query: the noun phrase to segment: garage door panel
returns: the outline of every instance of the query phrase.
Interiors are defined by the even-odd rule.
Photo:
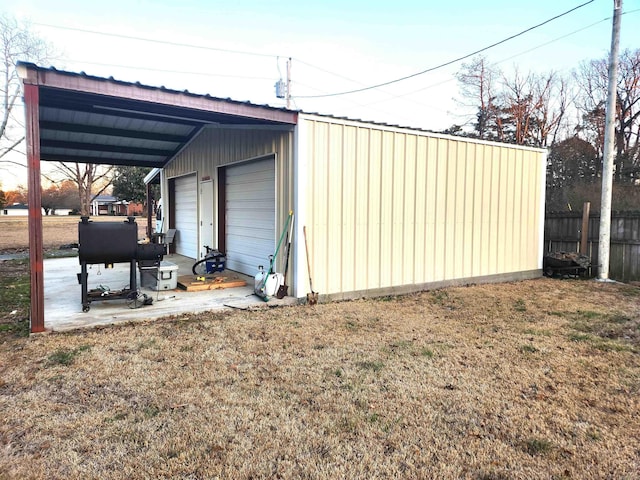
[[[274,228],[272,222],[270,222],[268,218],[261,218],[263,219],[253,221],[252,223],[244,223],[237,219],[230,223],[227,224],[227,234],[235,235],[236,234],[252,237],[254,236],[258,238],[269,238],[273,243],[273,236]]]
[[[275,203],[275,198],[266,197],[255,201],[239,200],[228,200],[234,204],[226,210],[229,212],[233,212],[241,210],[249,214],[254,214],[254,216],[259,217],[262,213],[271,216],[273,213],[273,209],[269,206]]]
[[[269,256],[273,254],[275,246],[275,162],[273,158],[260,160],[227,167],[225,174],[226,180],[226,223],[225,227],[226,235],[227,268],[251,275],[255,274],[259,265],[268,268]]]
[[[269,239],[258,239],[254,237],[242,236],[237,235],[235,236],[230,236],[234,243],[228,248],[226,253],[233,252],[248,252],[249,255],[252,251],[261,252],[268,251],[267,255],[262,255],[266,258],[273,253],[273,240]],[[261,256],[259,252],[257,256]]]
[[[234,202],[232,205],[233,208],[238,208],[235,204],[235,202],[240,202],[242,205],[247,204],[251,204],[259,208],[263,208],[263,204],[266,202],[271,202],[275,201],[275,197],[272,195],[265,195],[265,192],[246,191],[252,187],[246,187],[244,192],[240,193],[236,193],[232,195],[227,195],[227,201]]]

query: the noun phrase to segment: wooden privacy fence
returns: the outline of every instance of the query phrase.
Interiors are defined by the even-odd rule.
[[[613,212],[611,222],[610,261],[610,267],[609,278],[626,282],[640,280],[640,212],[627,212],[619,213]],[[561,213],[547,213],[545,219],[545,252],[553,252],[560,251],[579,252],[582,227],[582,212],[563,212]],[[599,214],[589,215],[587,245],[586,252],[580,252],[590,257],[592,266],[591,275],[597,275],[599,239],[599,228],[600,218]]]

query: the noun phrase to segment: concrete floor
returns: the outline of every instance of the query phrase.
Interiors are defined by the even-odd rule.
[[[153,298],[153,304],[134,309],[129,308],[127,300],[91,301],[89,312],[82,312],[81,287],[77,280],[80,267],[77,257],[48,259],[44,261],[45,329],[52,331],[61,331],[141,320],[147,320],[184,313],[191,313],[238,308],[246,309],[265,308],[269,306],[297,304],[297,298],[287,297],[280,300],[272,297],[267,303],[253,294],[253,278],[232,272],[224,272],[229,276],[236,275],[247,281],[247,286],[224,289],[190,292],[179,289],[158,291],[139,287],[141,292]],[[115,264],[113,269],[105,269],[103,265],[90,265],[88,272],[88,290],[96,288],[100,285],[109,287],[112,291],[127,288],[129,283],[129,263]],[[179,265],[178,275],[191,275],[192,259],[178,255],[167,255],[164,260]],[[140,286],[140,274],[138,271],[138,286]]]

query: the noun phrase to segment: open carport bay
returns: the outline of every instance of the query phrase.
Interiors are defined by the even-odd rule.
[[[60,331],[134,321],[150,320],[168,316],[224,309],[251,309],[269,306],[291,304],[297,303],[297,299],[288,296],[281,300],[272,297],[267,303],[253,294],[253,278],[234,272],[228,272],[230,276],[237,276],[246,280],[247,286],[195,292],[188,292],[181,289],[156,291],[150,288],[140,288],[140,292],[154,299],[152,305],[146,305],[139,308],[129,308],[127,300],[92,301],[90,311],[82,312],[81,287],[77,280],[77,273],[81,271],[77,257],[62,258],[48,259],[44,261],[45,297],[45,326],[47,330]],[[102,265],[90,265],[88,283],[90,290],[101,285],[113,291],[123,289],[129,285],[129,263],[116,263],[113,268],[107,269]],[[191,274],[192,259],[178,255],[168,255],[164,260],[178,265],[178,276]],[[138,270],[138,285],[140,285],[140,274]]]

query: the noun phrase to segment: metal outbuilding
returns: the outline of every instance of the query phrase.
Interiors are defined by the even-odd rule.
[[[314,287],[326,300],[410,292],[454,284],[522,279],[540,275],[542,266],[546,151],[539,149],[474,140],[413,129],[276,108],[44,68],[31,64],[19,64],[25,89],[30,205],[40,205],[40,160],[123,164],[156,167],[149,180],[160,179],[166,228],[177,228],[176,252],[194,258],[202,256],[205,244],[227,252],[228,267],[252,275],[260,263],[266,265],[291,209],[296,217],[289,285],[291,294],[302,299],[309,290],[302,226],[307,229]],[[44,330],[42,267],[41,213],[29,211],[32,281],[32,331]]]

